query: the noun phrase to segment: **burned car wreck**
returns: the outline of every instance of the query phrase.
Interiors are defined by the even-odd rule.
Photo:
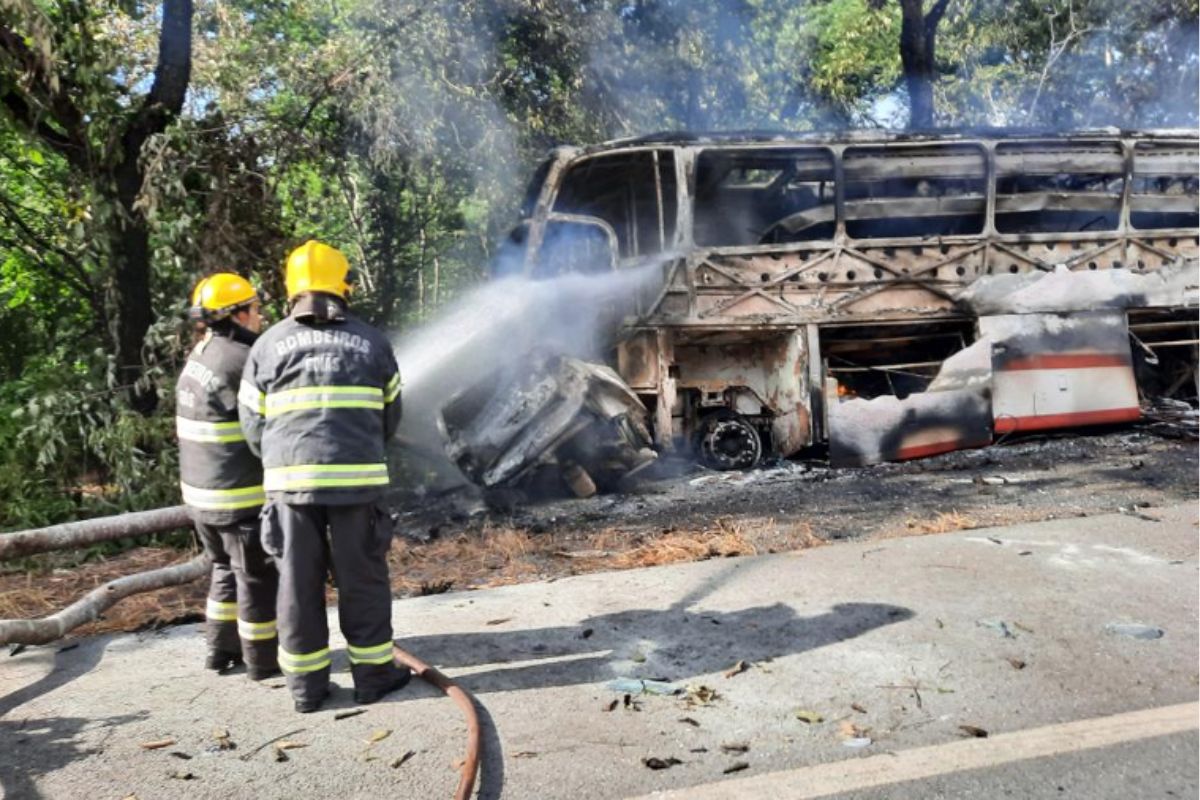
[[[646,424],[646,411],[637,397],[610,368],[566,357],[536,353],[520,370],[500,369],[458,393],[441,410],[438,424],[446,440],[446,451],[458,468],[476,484],[491,492],[504,487],[521,489],[532,494],[557,493],[560,481],[576,495],[585,498],[600,489],[612,489],[655,462],[656,456]]]
[[[1163,394],[1196,404],[1200,170],[1197,131],[1096,131],[1070,133],[1013,132],[898,134],[863,132],[760,137],[668,134],[556,151],[534,177],[504,267],[532,280],[558,280],[565,274],[617,274],[653,263],[654,280],[636,282],[628,313],[612,334],[605,378],[587,383],[604,397],[616,396],[615,381],[642,407],[657,452],[690,452],[713,469],[747,468],[770,456],[789,457],[826,447],[834,465],[862,465],[984,445],[1011,433],[1136,421],[1150,397]],[[523,477],[542,452],[559,452],[575,425],[560,418],[567,404],[546,408],[547,432],[538,432],[533,413],[517,414],[507,446],[458,409],[484,407],[457,397],[444,415],[454,458],[474,480],[490,487]],[[485,413],[503,415],[521,404],[494,392]],[[608,476],[584,454],[550,459]],[[510,384],[518,396],[529,399],[540,378]],[[624,454],[643,450],[639,425]],[[579,409],[605,406],[589,397],[571,401]]]

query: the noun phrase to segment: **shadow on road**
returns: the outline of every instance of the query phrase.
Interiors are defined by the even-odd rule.
[[[83,732],[106,728],[114,728],[145,717],[147,712],[102,719],[71,717],[43,717],[8,718],[11,713],[32,700],[60,688],[94,669],[104,656],[107,639],[82,642],[79,646],[57,652],[51,670],[35,682],[0,698],[0,759],[0,796],[12,798],[38,798],[42,796],[36,788],[36,778],[56,771],[74,761],[102,752],[102,746],[96,749],[85,748],[78,740]]]
[[[724,670],[739,660],[762,661],[799,653],[857,637],[873,629],[912,618],[911,610],[886,604],[862,603],[839,604],[819,615],[800,617],[790,605],[779,603],[729,612],[714,612],[640,609],[590,617],[573,626],[521,630],[408,637],[401,640],[404,647],[446,670],[490,665],[494,668],[463,675],[456,680],[475,694],[599,682],[627,675],[677,681]]]

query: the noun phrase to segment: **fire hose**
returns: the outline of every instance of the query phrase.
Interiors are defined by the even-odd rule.
[[[97,619],[102,612],[128,595],[191,582],[208,574],[209,560],[201,555],[184,563],[119,578],[97,588],[80,600],[55,614],[36,620],[0,620],[0,644],[45,644],[65,636],[70,630]],[[128,537],[169,531],[190,524],[184,508],[180,506],[170,508],[69,523],[45,528],[0,535],[0,561],[8,559]],[[437,669],[393,643],[393,658],[397,664],[408,667],[414,675],[440,690],[461,709],[467,724],[467,746],[454,799],[469,800],[479,771],[481,734],[474,698]]]

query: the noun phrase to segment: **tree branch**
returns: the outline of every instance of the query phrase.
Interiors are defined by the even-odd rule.
[[[925,16],[924,22],[927,35],[933,35],[944,14],[947,9],[949,0],[937,0],[934,6]]]
[[[64,87],[60,76],[50,74],[41,60],[20,35],[7,26],[0,26],[0,55],[7,55],[14,64],[32,78],[32,90],[22,93],[17,85],[16,76],[6,76],[4,89],[0,99],[15,121],[65,157],[73,165],[83,169],[87,163],[87,142],[83,114],[70,98],[70,87]],[[46,109],[61,131],[48,124],[38,109]]]
[[[109,582],[88,593],[85,597],[56,614],[38,620],[0,620],[0,644],[19,644],[34,645],[43,644],[59,639],[75,628],[98,619],[103,612],[122,599],[131,595],[191,582],[208,574],[210,562],[207,555],[202,554],[184,563],[123,577]]]
[[[124,158],[139,158],[142,146],[149,137],[162,132],[181,112],[189,84],[192,60],[192,30],[193,0],[165,0],[163,7],[163,18],[159,41],[158,58],[150,91],[144,98],[135,117],[123,137]]]

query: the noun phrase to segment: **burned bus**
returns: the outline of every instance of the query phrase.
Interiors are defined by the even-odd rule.
[[[509,245],[518,248],[520,269],[531,278],[630,269],[656,263],[661,277],[647,285],[617,334],[610,365],[645,406],[658,450],[693,447],[704,462],[715,468],[748,468],[769,454],[789,456],[826,444],[834,464],[861,464],[918,457],[986,443],[1015,432],[1124,422],[1140,418],[1142,394],[1174,395],[1195,401],[1200,178],[1197,131],[1100,131],[1065,134],[1015,132],[900,134],[869,132],[778,136],[656,135],[584,148],[561,147],[538,169]]]

